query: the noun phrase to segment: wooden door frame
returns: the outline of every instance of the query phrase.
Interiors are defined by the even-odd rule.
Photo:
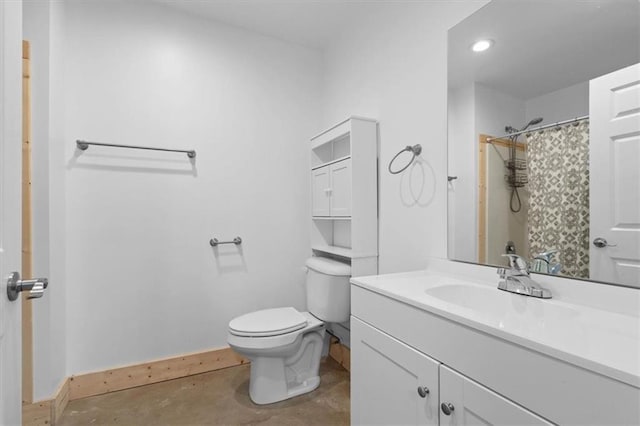
[[[496,146],[506,147],[510,147],[511,141],[508,139],[496,139],[492,136],[484,134],[479,134],[478,159],[478,240],[478,263],[482,264],[486,264],[486,244],[487,234],[486,230],[487,222],[487,167],[488,155],[487,153],[488,145],[492,144]],[[527,144],[520,142],[516,142],[516,150],[525,152]],[[488,143],[487,139],[493,139]]]
[[[33,279],[32,226],[31,174],[31,68],[30,59],[31,55],[29,42],[23,40],[22,69],[22,199],[22,260],[21,273],[22,279]],[[23,294],[21,298],[22,308],[22,398],[23,404],[33,403],[33,324],[32,301]]]

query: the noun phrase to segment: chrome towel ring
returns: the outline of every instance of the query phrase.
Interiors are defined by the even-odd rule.
[[[422,148],[420,144],[417,144],[413,146],[407,146],[393,157],[389,164],[388,169],[391,174],[398,174],[402,172],[408,168],[414,161],[417,156],[421,154]],[[410,151],[412,154],[411,160],[402,168],[394,171],[391,167],[395,160],[405,151]]]

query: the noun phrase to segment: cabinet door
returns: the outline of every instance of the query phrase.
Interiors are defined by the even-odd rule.
[[[438,362],[428,357],[352,316],[351,323],[351,423],[355,425],[438,425]],[[428,393],[424,390],[418,391],[419,387],[428,389]]]
[[[316,169],[311,171],[312,191],[312,216],[329,216],[331,211],[330,210],[330,170],[329,166]]]
[[[351,159],[346,159],[329,166],[331,171],[331,216],[350,216],[351,214],[352,189],[351,168]]]
[[[440,396],[442,405],[451,404],[452,410],[440,406],[440,424],[444,426],[481,425],[553,425],[540,417],[460,374],[441,364],[440,369]]]

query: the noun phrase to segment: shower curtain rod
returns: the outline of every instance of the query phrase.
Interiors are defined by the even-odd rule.
[[[584,116],[557,122],[548,124],[533,128],[511,133],[503,135],[498,137],[488,138],[486,140],[487,143],[491,143],[493,141],[498,139],[502,139],[526,133],[531,133],[536,131],[545,129],[553,127],[585,120],[589,119],[588,115]]]

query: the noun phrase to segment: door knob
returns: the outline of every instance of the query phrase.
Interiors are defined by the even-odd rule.
[[[23,291],[29,291],[28,299],[41,298],[45,290],[48,286],[48,278],[39,278],[28,280],[20,280],[20,274],[17,272],[12,272],[7,279],[7,295],[10,301],[15,301],[18,297],[19,293]]]
[[[597,247],[599,248],[610,247],[615,247],[618,245],[612,245],[608,244],[607,240],[601,237],[598,237],[593,240],[593,244]]]
[[[444,414],[448,416],[454,411],[454,407],[453,404],[446,402],[448,403],[444,403],[444,401],[441,405],[441,409]]]

